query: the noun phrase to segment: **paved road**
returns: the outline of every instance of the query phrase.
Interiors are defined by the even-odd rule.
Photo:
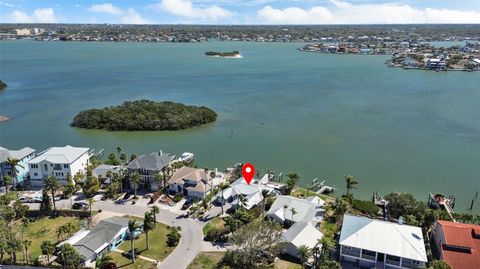
[[[202,250],[203,238],[202,227],[204,223],[190,219],[179,218],[178,214],[165,210],[161,210],[159,214],[157,214],[157,221],[164,223],[168,225],[180,226],[182,236],[179,244],[171,254],[160,264],[159,268],[166,269],[177,269],[186,268],[190,263],[200,252]],[[117,205],[109,201],[98,201],[92,206],[96,210],[108,211],[130,215],[142,216],[151,208],[144,206],[127,204],[121,205]]]
[[[159,268],[166,269],[179,269],[186,268],[190,263],[200,252],[203,246],[203,236],[202,227],[207,223],[197,220],[187,219],[179,217],[179,214],[166,210],[160,210],[160,212],[157,216],[157,221],[164,223],[171,226],[181,226],[181,239],[179,244],[171,254],[160,264]],[[124,204],[116,204],[109,200],[105,201],[96,201],[93,205],[93,209],[135,216],[143,217],[146,212],[150,210],[150,207],[146,206],[142,201],[133,206],[129,201]],[[61,200],[56,202],[57,209],[66,208],[70,208],[70,200]],[[28,204],[31,209],[38,209],[39,205],[38,203],[34,204]],[[83,201],[84,203],[83,197],[76,197],[73,202]]]

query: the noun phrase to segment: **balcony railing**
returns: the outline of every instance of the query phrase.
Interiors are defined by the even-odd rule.
[[[356,257],[360,257],[360,251],[343,250],[342,250],[342,254],[343,254]]]
[[[400,266],[400,261],[398,261],[386,259],[385,263],[387,264],[396,266]]]
[[[370,260],[375,261],[375,256],[371,255],[364,254],[363,253],[361,257],[364,259],[366,259]]]

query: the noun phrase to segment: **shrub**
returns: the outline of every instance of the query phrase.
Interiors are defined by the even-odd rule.
[[[180,202],[183,197],[183,195],[181,194],[176,194],[173,199],[174,202],[176,203]]]
[[[181,236],[180,231],[180,227],[170,227],[170,231],[167,236],[167,245],[171,247],[177,246],[180,240]]]
[[[353,208],[354,208],[362,212],[363,213],[371,215],[377,214],[379,210],[378,206],[373,203],[373,202],[361,200],[354,200],[353,203]]]

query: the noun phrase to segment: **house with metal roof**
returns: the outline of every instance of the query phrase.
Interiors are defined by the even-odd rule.
[[[127,169],[129,173],[136,172],[140,174],[142,179],[138,187],[142,187],[147,190],[152,191],[158,191],[158,183],[155,182],[155,176],[162,172],[165,172],[166,167],[174,160],[175,156],[169,153],[166,153],[161,150],[157,152],[153,152],[149,154],[144,154],[136,158],[127,165]],[[133,188],[133,183],[130,187]]]
[[[89,148],[75,147],[68,145],[64,147],[52,147],[42,152],[28,162],[29,173],[32,186],[43,186],[43,179],[49,176],[55,176],[59,180],[61,184],[67,184],[66,180],[68,176],[72,176],[78,173],[84,173],[89,163],[89,160],[92,154]]]
[[[461,269],[480,268],[480,225],[467,224],[444,221],[436,221],[433,231],[432,246],[433,252],[437,259],[445,260],[453,269]]]
[[[339,241],[340,249],[340,262],[348,264],[349,268],[353,266],[360,268],[403,268],[426,268],[427,258],[422,231],[419,227],[372,219],[345,214],[344,217]]]
[[[103,220],[96,224],[94,228],[90,230],[81,230],[65,241],[59,244],[57,248],[66,243],[71,244],[76,250],[82,258],[82,264],[86,267],[95,267],[95,262],[97,258],[117,248],[126,238],[128,231],[128,224],[129,220],[127,218],[119,217],[112,217]]]
[[[252,179],[251,183],[247,184],[244,178],[242,177],[232,183],[228,188],[223,191],[223,197],[221,192],[218,193],[215,199],[217,203],[228,202],[234,207],[237,207],[239,202],[238,197],[241,195],[245,196],[246,200],[246,204],[244,206],[245,209],[250,209],[257,205],[263,201],[262,190],[267,190],[271,192],[273,189],[263,185],[259,184],[257,179]]]
[[[324,235],[317,229],[309,223],[305,222],[299,222],[301,223],[296,223],[289,228],[283,236],[283,241],[285,242],[284,253],[301,260],[301,258],[298,251],[300,246],[304,245],[311,249],[318,247],[320,250],[322,246],[320,242]]]
[[[273,220],[282,224],[291,224],[303,222],[309,223],[314,226],[318,226],[323,221],[323,217],[324,209],[322,208],[324,204],[323,200],[319,198],[310,197],[306,199],[299,198],[291,196],[283,195],[279,195],[270,208],[266,215],[269,219]]]
[[[184,166],[174,172],[168,183],[170,192],[178,193],[182,193],[187,196],[195,198],[202,199],[207,196],[214,187],[215,187],[212,178],[209,173],[202,169],[195,168]]]
[[[25,147],[19,150],[9,150],[0,146],[0,184],[4,185],[3,182],[3,177],[8,176],[14,177],[13,169],[7,159],[16,159],[20,161],[16,167],[17,173],[13,183],[14,185],[18,184],[22,184],[24,181],[28,179],[28,167],[27,162],[35,156],[35,150],[29,147]]]

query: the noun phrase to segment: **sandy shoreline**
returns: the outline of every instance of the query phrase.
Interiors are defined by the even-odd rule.
[[[0,122],[6,121],[10,120],[10,117],[2,115],[0,115]]]

